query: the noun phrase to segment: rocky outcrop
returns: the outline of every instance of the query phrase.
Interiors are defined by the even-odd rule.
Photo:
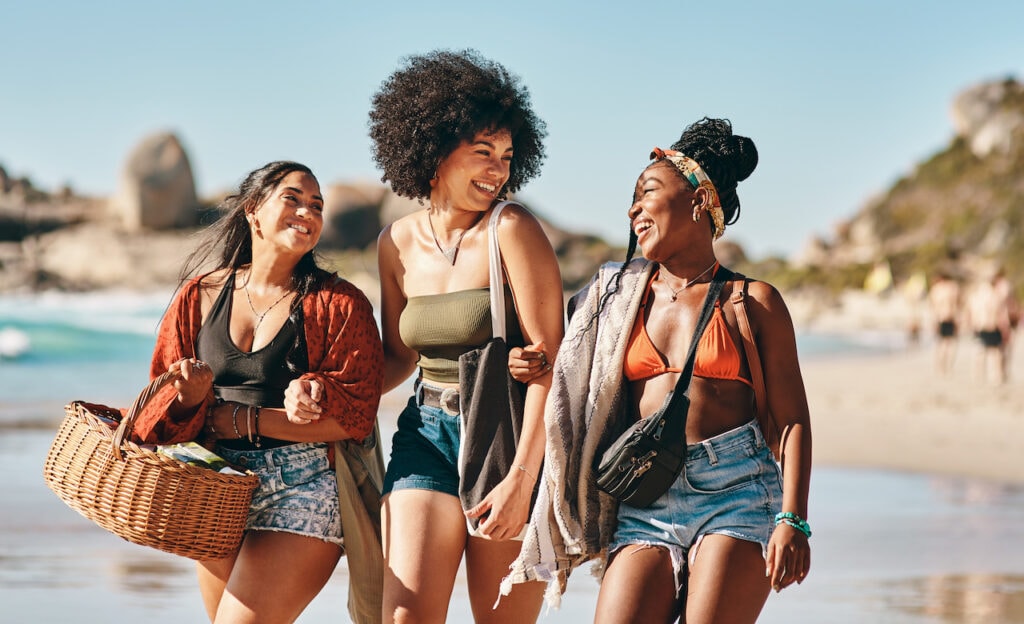
[[[967,141],[973,153],[981,159],[994,152],[1008,153],[1015,142],[1019,142],[1024,134],[1024,85],[1010,78],[1002,81],[981,83],[963,91],[955,97],[951,110],[951,114],[956,132]]]
[[[363,248],[374,243],[382,227],[381,208],[387,189],[379,183],[353,182],[351,183],[335,183],[323,189],[325,201],[324,212],[324,226],[321,238],[321,244],[327,247],[339,249],[348,249]]]
[[[1024,264],[1024,175],[1024,85],[1011,78],[971,86],[956,96],[951,109],[956,136],[946,147],[917,165],[883,194],[869,199],[855,215],[837,225],[830,239],[813,239],[798,256],[799,262],[787,268],[791,274],[775,280],[789,279],[797,286],[830,281],[836,287],[860,287],[873,267],[882,261],[890,265],[896,284],[922,274],[930,276],[940,269],[958,275],[975,275],[973,267],[992,262],[1014,270],[1011,280],[1024,293],[1024,274],[1017,273]]]
[[[144,138],[130,153],[124,166],[116,195],[110,202],[110,212],[127,232],[145,229],[161,230],[193,226],[198,222],[199,208],[192,171],[187,154],[176,136],[170,133],[157,133]]]

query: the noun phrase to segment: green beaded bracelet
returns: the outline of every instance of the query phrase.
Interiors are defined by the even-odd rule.
[[[781,512],[775,516],[775,525],[786,524],[796,529],[805,534],[806,537],[811,537],[811,530],[808,523],[797,515],[791,512]]]

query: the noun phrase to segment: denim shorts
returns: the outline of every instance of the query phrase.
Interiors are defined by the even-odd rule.
[[[413,396],[399,416],[397,423],[397,430],[393,437],[391,453],[384,480],[383,494],[402,489],[423,489],[441,492],[459,497],[458,455],[460,444],[460,416],[449,414],[439,407],[418,405],[417,397]]]
[[[251,450],[236,450],[218,446],[217,453],[229,462],[258,474],[260,483],[253,495],[245,530],[281,531],[317,538],[342,546],[342,536],[339,499],[335,472],[328,462],[328,444],[321,441],[290,444],[269,449]]]
[[[618,525],[608,550],[610,556],[627,545],[636,544],[665,547],[669,550],[677,578],[685,557],[692,549],[695,556],[700,540],[707,534],[720,534],[760,544],[764,555],[774,527],[774,516],[781,510],[782,498],[781,471],[765,441],[756,420],[699,443],[688,445],[685,470],[665,494],[648,507],[636,508],[624,504],[619,506]]]

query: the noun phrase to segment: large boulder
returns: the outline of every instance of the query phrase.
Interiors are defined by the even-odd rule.
[[[143,229],[168,229],[194,226],[198,223],[199,208],[192,171],[188,157],[177,137],[170,133],[157,133],[144,138],[130,153],[123,169],[117,193],[111,200],[110,207],[112,213],[127,231],[137,231]]]
[[[325,206],[324,211],[324,227],[320,243],[325,247],[341,249],[362,249],[374,243],[381,229],[381,203],[388,189],[379,183],[354,183],[336,183],[324,189]]]

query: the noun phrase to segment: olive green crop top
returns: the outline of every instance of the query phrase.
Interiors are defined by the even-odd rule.
[[[399,319],[399,334],[404,344],[419,353],[417,364],[425,380],[448,383],[458,383],[458,358],[462,354],[484,345],[492,336],[489,288],[479,288],[448,293],[410,297]],[[516,314],[506,313],[506,336],[510,346],[522,346],[523,340]],[[506,285],[504,289],[507,313],[515,310],[510,289]]]

